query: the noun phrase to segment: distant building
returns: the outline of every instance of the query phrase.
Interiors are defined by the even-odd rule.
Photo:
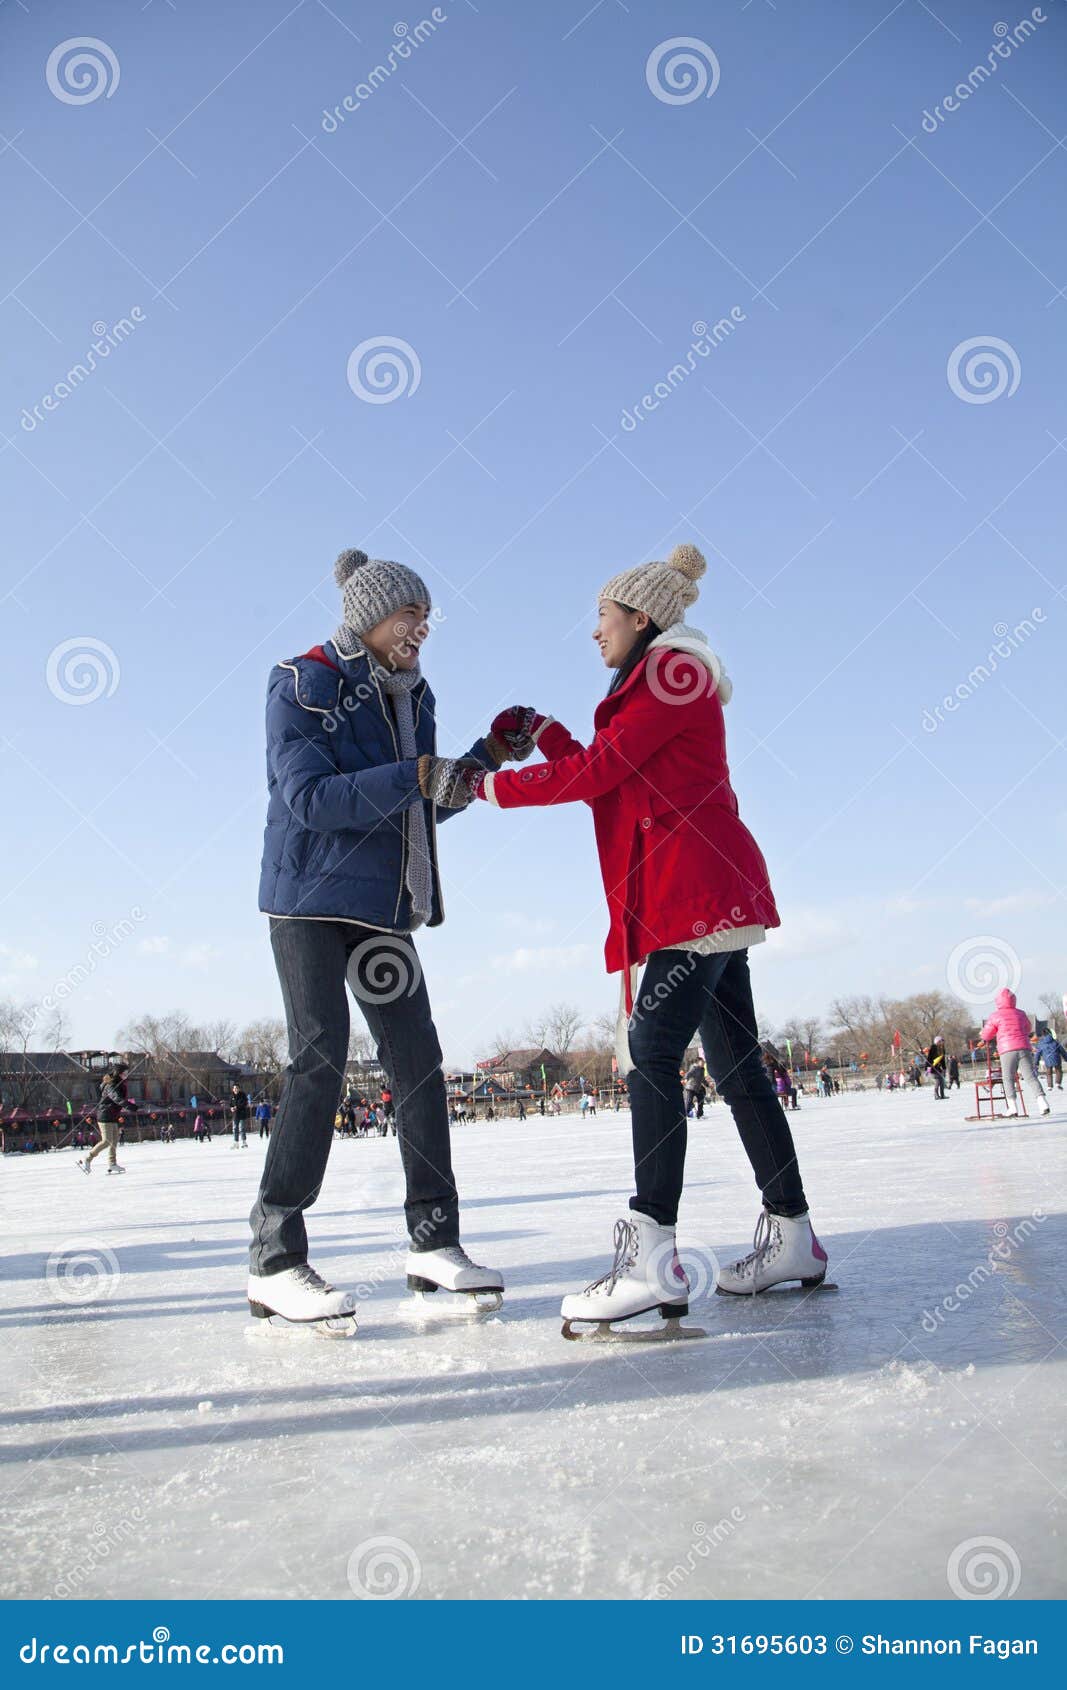
[[[364,1095],[372,1099],[376,1099],[383,1086],[388,1083],[385,1069],[377,1059],[365,1058],[352,1058],[347,1061],[345,1067],[345,1090]]]
[[[29,1052],[0,1052],[0,1114],[9,1114],[16,1109],[43,1115],[55,1111],[66,1113],[67,1100],[76,1109],[97,1101],[98,1083],[73,1055],[65,1052]]]
[[[566,1078],[570,1069],[569,1062],[546,1048],[538,1049],[525,1048],[508,1051],[476,1063],[478,1081],[490,1078],[505,1090],[529,1089],[535,1091],[552,1086]]]
[[[0,1110],[8,1112],[16,1108],[43,1115],[56,1111],[65,1113],[68,1100],[75,1110],[97,1104],[101,1076],[119,1053],[102,1049],[72,1052],[0,1052]],[[235,1080],[245,1090],[261,1090],[266,1078],[247,1067],[231,1063],[215,1052],[198,1051],[149,1054],[135,1051],[122,1055],[129,1064],[128,1089],[131,1102],[181,1107],[194,1095],[203,1101],[225,1100]]]

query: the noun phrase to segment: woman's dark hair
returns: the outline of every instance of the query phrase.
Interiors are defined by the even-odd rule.
[[[614,673],[606,696],[610,696],[623,685],[646,654],[654,639],[658,637],[662,631],[656,623],[650,619],[646,628],[639,633],[632,648],[622,664]],[[633,607],[620,603],[620,608],[633,614]]]

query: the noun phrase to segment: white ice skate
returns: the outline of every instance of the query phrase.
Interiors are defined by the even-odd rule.
[[[81,1172],[85,1174],[91,1174],[92,1170],[91,1162],[87,1158],[83,1159],[78,1159],[76,1165]]]
[[[1043,1097],[1039,1100],[1038,1111],[1040,1115],[1045,1116],[1050,1113],[1050,1105],[1047,1097]]]
[[[662,1226],[637,1211],[615,1223],[613,1264],[610,1272],[580,1292],[564,1296],[561,1306],[564,1339],[651,1341],[706,1337],[704,1329],[683,1327],[679,1322],[688,1312],[689,1283],[676,1254],[674,1227]],[[663,1318],[663,1327],[616,1332],[613,1323],[629,1321],[656,1310]],[[592,1322],[592,1330],[583,1329]]]
[[[108,1175],[117,1174],[124,1174],[126,1171],[125,1167],[117,1163],[107,1165],[107,1171]]]
[[[751,1296],[797,1280],[802,1290],[837,1290],[837,1286],[826,1282],[828,1260],[825,1250],[813,1232],[808,1214],[792,1218],[776,1215],[763,1208],[756,1226],[752,1251],[720,1271],[716,1289],[718,1293]]]
[[[414,1295],[406,1310],[417,1315],[458,1314],[462,1315],[495,1313],[502,1306],[504,1283],[501,1272],[475,1264],[460,1245],[456,1245],[423,1252],[409,1251],[406,1260],[407,1287]],[[446,1297],[429,1309],[426,1299],[441,1290],[456,1294],[456,1301]]]
[[[276,1274],[265,1276],[249,1275],[247,1293],[252,1316],[267,1322],[266,1329],[284,1331],[301,1329],[322,1336],[347,1338],[355,1336],[357,1331],[356,1302],[353,1294],[333,1288],[306,1262]]]

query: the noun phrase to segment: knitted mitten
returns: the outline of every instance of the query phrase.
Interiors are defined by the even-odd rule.
[[[501,762],[509,758],[518,761],[524,760],[534,751],[544,727],[553,719],[540,714],[532,707],[514,706],[502,711],[494,718],[487,744],[491,746],[502,743],[507,748]]]
[[[486,772],[482,765],[470,758],[458,759],[441,758],[424,754],[418,758],[418,785],[423,796],[443,808],[454,809],[465,808],[475,796],[480,795],[480,787]]]

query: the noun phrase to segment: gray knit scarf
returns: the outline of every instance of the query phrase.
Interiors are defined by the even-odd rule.
[[[342,624],[334,636],[333,642],[339,654],[346,660],[366,656],[377,683],[390,698],[397,725],[402,759],[417,759],[417,752],[411,692],[423,679],[419,666],[407,671],[391,671],[382,666],[348,624]],[[406,881],[412,904],[411,930],[425,924],[432,912],[433,871],[423,803],[419,801],[407,810],[410,826],[408,859]]]

